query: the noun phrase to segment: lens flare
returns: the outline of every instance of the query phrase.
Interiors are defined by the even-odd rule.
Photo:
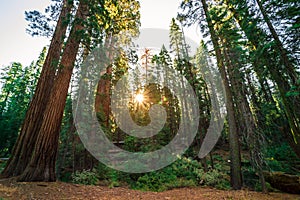
[[[135,101],[139,103],[142,103],[144,100],[144,95],[140,93],[135,96]]]

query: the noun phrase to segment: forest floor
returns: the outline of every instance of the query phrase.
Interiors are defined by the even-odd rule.
[[[257,192],[245,190],[235,191],[231,191],[219,190],[211,188],[196,187],[194,188],[182,188],[174,189],[162,192],[146,192],[129,189],[125,187],[110,188],[102,186],[91,186],[81,185],[59,182],[46,183],[42,182],[26,183],[28,182],[18,182],[6,180],[0,180],[0,200],[12,199],[13,200],[23,200],[27,199],[50,200],[71,199],[86,200],[93,199],[106,200],[110,199],[117,200],[135,200],[139,199],[146,200],[183,200],[187,199],[216,200],[222,199],[223,200],[234,200],[232,199],[247,200],[249,199],[254,200],[300,200],[300,195],[295,195],[283,193],[274,193],[264,194]]]

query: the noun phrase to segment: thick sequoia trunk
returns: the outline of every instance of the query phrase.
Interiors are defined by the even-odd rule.
[[[62,118],[71,77],[82,35],[80,33],[83,29],[81,22],[87,17],[87,7],[81,0],[76,15],[75,23],[73,26],[61,59],[60,68],[56,77],[45,112],[43,117],[43,121],[37,139],[33,154],[30,161],[25,170],[19,178],[19,181],[56,181],[55,171],[55,167],[58,144],[59,132]],[[77,20],[80,21],[78,24]]]
[[[209,30],[214,48],[216,55],[218,67],[220,71],[222,79],[224,84],[226,96],[226,105],[228,117],[229,127],[229,138],[231,166],[231,184],[233,189],[241,189],[242,185],[241,164],[240,149],[238,135],[236,122],[235,118],[234,107],[232,96],[232,94],[226,72],[224,63],[223,62],[220,48],[218,42],[218,38],[214,30],[212,21],[210,17],[206,0],[201,0],[208,25]]]
[[[36,89],[35,94],[30,104],[27,112],[19,135],[13,150],[12,155],[9,160],[6,166],[1,175],[1,177],[6,177],[17,176],[22,173],[29,162],[36,142],[37,137],[42,121],[42,117],[46,107],[53,84],[62,46],[64,37],[67,29],[67,25],[66,20],[68,20],[68,15],[72,9],[73,5],[68,3],[68,0],[63,0],[62,8],[56,27],[49,49],[47,55]]]

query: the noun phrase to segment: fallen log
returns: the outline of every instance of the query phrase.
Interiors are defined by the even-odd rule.
[[[269,182],[272,187],[276,189],[280,190],[284,192],[295,194],[300,194],[300,176],[287,174],[280,172],[275,172],[271,173],[269,172],[264,172],[264,175],[267,182]]]

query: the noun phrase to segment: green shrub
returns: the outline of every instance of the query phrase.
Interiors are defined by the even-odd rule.
[[[137,189],[145,191],[156,191],[158,192],[163,191],[169,189],[170,185],[173,185],[176,180],[176,176],[171,174],[169,174],[162,172],[152,172],[148,173],[143,176],[139,177],[135,186],[134,185],[134,189]]]
[[[60,177],[59,178],[60,181],[65,182],[72,182],[72,172],[70,171],[66,171],[68,172],[61,173]]]
[[[197,176],[198,170],[202,169],[201,168],[201,165],[196,161],[189,158],[183,157],[178,157],[178,160],[177,160],[172,164],[168,167],[164,169],[167,170],[171,170],[171,172],[175,174],[178,177],[182,177],[188,179],[192,179],[195,181],[197,180]]]
[[[188,180],[184,178],[177,178],[176,181],[169,183],[171,184],[166,184],[166,187],[169,189],[175,188],[188,187],[193,187],[197,186],[197,183],[193,180]]]
[[[243,168],[242,172],[243,178],[244,183],[246,187],[248,187],[252,189],[255,189],[256,185],[259,183],[259,179],[257,175],[256,176],[256,171],[254,170],[252,166],[248,166],[248,167]]]
[[[107,166],[99,162],[99,163],[95,169],[97,176],[99,180],[105,180],[105,182],[109,184],[106,185],[112,188],[113,187],[117,187],[124,183],[129,184],[132,182],[130,175],[130,174],[124,172],[118,171]]]
[[[200,185],[208,186],[212,186],[221,189],[230,189],[230,184],[227,175],[223,173],[218,169],[211,170],[206,172],[202,169],[200,163],[194,160],[184,157],[179,157],[179,159],[172,164],[158,171],[147,173],[140,176],[135,184],[131,188],[142,190],[149,191],[162,191],[173,188],[184,187],[192,187]]]
[[[109,173],[112,169],[108,167],[104,164],[100,162],[99,162],[95,168],[97,175],[97,176],[99,180],[108,180],[109,178]]]
[[[201,181],[203,181],[203,184],[207,186],[211,186],[216,188],[219,189],[230,189],[230,184],[226,177],[226,175],[216,169],[214,169],[204,173],[203,174],[201,177]]]
[[[258,181],[255,186],[254,189],[256,191],[261,192],[262,191],[262,187],[260,182]],[[268,191],[270,192],[274,192],[277,190],[273,188],[272,187],[270,184],[271,183],[266,182],[266,186]]]
[[[73,183],[87,185],[96,185],[96,184],[98,181],[96,170],[84,170],[82,171],[77,171],[73,174],[71,175],[72,181]]]
[[[288,144],[287,143],[283,143],[279,146],[269,146],[266,150],[265,155],[266,159],[266,163],[268,167],[271,171],[280,171],[285,172],[291,174],[297,174],[297,172],[292,168],[297,164],[295,163],[300,163],[299,159]]]
[[[178,160],[171,165],[173,167],[175,174],[176,172],[177,177],[183,177],[187,179],[188,180],[192,180],[197,183],[197,185],[211,186],[220,189],[230,189],[230,184],[228,180],[228,176],[222,172],[222,166],[217,164],[215,165],[215,169],[212,169],[207,172],[204,171],[201,166],[197,161],[189,159],[184,157],[180,157]]]
[[[87,184],[96,184],[98,180],[104,180],[103,183],[110,187],[117,187],[124,184],[129,185],[132,189],[136,189],[146,191],[155,191],[159,192],[173,188],[183,187],[206,186],[210,186],[215,187],[219,189],[226,189],[230,188],[230,184],[228,180],[228,175],[222,173],[222,166],[219,164],[215,164],[215,169],[205,172],[202,168],[200,163],[195,160],[185,157],[178,156],[178,158],[175,162],[168,166],[160,170],[148,173],[132,174],[127,173],[118,171],[114,169],[108,167],[103,164],[99,163],[95,169],[91,171],[87,171],[77,172],[71,176],[74,183]],[[144,166],[141,162],[141,166],[138,165],[133,167],[139,168]]]

